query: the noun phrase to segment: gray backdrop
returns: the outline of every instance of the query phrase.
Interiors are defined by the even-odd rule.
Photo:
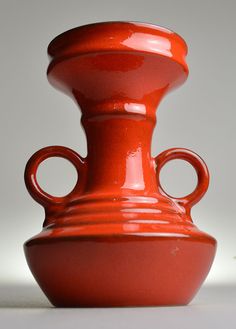
[[[153,139],[152,150],[154,155],[170,147],[184,147],[192,149],[201,155],[208,165],[211,175],[210,189],[204,198],[193,210],[193,218],[198,227],[216,237],[218,241],[218,250],[215,262],[207,281],[209,283],[236,283],[235,196],[235,161],[236,157],[235,142],[235,85],[236,67],[235,62],[236,44],[235,39],[236,21],[235,16],[236,2],[227,0],[223,1],[212,0],[196,1],[183,0],[175,1],[165,0],[127,1],[55,0],[46,1],[18,0],[0,0],[0,48],[1,113],[0,128],[1,158],[0,183],[1,221],[0,255],[1,263],[0,278],[1,282],[34,282],[24,259],[22,246],[24,241],[40,231],[44,215],[43,209],[29,196],[24,186],[23,177],[24,167],[30,155],[40,148],[49,145],[64,145],[76,150],[84,157],[86,153],[86,143],[84,134],[80,125],[80,114],[74,103],[66,96],[53,89],[46,80],[46,70],[48,62],[46,51],[48,43],[58,34],[68,29],[91,22],[114,20],[144,21],[168,27],[183,36],[189,47],[188,61],[190,72],[190,76],[184,85],[167,96],[160,105],[157,125]],[[73,186],[76,176],[72,166],[63,160],[55,159],[44,162],[39,171],[39,180],[44,188],[51,193],[63,194]],[[193,169],[181,161],[173,161],[162,171],[162,182],[168,192],[177,197],[193,190],[196,178]]]

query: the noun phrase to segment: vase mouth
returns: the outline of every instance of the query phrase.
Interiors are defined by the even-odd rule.
[[[177,34],[168,29],[152,24],[136,22],[110,21],[85,25],[66,31],[52,40],[48,47],[48,54],[50,58],[50,62],[47,72],[49,82],[55,87],[75,99],[80,106],[86,108],[99,104],[112,104],[113,108],[119,103],[126,103],[145,104],[152,108],[156,108],[164,94],[177,87],[185,81],[188,75],[188,68],[185,58],[187,54],[187,46],[184,40]]]
[[[188,51],[187,44],[181,36],[169,29],[150,23],[130,21],[107,21],[88,24],[73,28],[60,34],[51,41],[48,47],[48,54],[51,61],[60,59],[67,58],[89,53],[107,52],[122,52],[126,51],[143,52],[160,55],[168,57],[182,65],[188,71],[187,65],[185,61],[185,57]]]

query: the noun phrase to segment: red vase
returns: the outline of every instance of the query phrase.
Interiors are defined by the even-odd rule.
[[[216,240],[196,228],[191,219],[190,210],[202,197],[208,188],[209,176],[206,164],[196,153],[186,149],[176,148],[170,149],[153,158],[150,151],[152,135],[156,120],[156,108],[164,95],[184,82],[188,74],[186,61],[187,45],[180,36],[164,28],[149,24],[126,22],[109,22],[88,25],[73,29],[58,36],[49,44],[48,53],[51,60],[48,70],[48,78],[51,84],[67,94],[77,102],[82,112],[82,123],[87,137],[88,151],[87,157],[83,158],[74,151],[62,146],[47,147],[36,152],[27,163],[25,174],[25,182],[30,195],[45,208],[45,219],[42,232],[26,242],[24,247],[28,264],[36,280],[53,305],[64,307],[86,306],[181,305],[189,303],[207,276],[215,254]],[[48,157],[61,157],[69,160],[77,168],[78,180],[73,191],[63,197],[55,197],[43,191],[37,183],[36,175],[39,164]],[[159,179],[160,170],[166,162],[174,159],[183,159],[190,163],[197,171],[198,181],[196,189],[186,197],[178,198],[171,197],[162,189]]]

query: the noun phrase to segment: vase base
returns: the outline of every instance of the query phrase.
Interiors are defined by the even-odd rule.
[[[124,236],[117,236],[97,236],[58,238],[54,239],[48,238],[41,239],[33,238],[25,243],[25,252],[28,264],[36,280],[53,305],[59,307],[111,307],[134,306],[175,306],[188,304],[197,292],[209,271],[215,254],[215,240],[209,236],[203,236],[202,239],[194,237],[157,237],[128,235]]]

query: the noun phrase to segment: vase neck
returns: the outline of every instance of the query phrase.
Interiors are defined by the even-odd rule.
[[[89,116],[83,115],[82,119],[82,123],[86,132],[88,151],[87,159],[89,175],[87,182],[86,191],[90,193],[95,192],[111,191],[111,193],[120,193],[121,190],[130,190],[131,193],[139,193],[143,194],[157,191],[156,190],[155,170],[151,156],[151,143],[152,135],[155,124],[155,109],[149,110],[147,115],[145,106],[136,105],[133,108],[129,108],[129,112],[125,111],[124,107],[113,111],[106,108]]]

